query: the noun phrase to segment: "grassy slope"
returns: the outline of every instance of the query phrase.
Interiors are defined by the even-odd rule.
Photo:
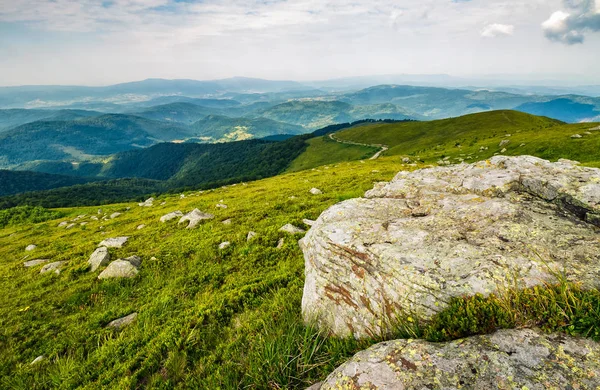
[[[580,124],[566,125],[552,119],[537,117],[514,111],[495,111],[430,122],[414,122],[394,124],[380,124],[357,127],[336,133],[336,137],[340,139],[372,144],[382,143],[391,146],[386,155],[403,155],[417,157],[426,162],[434,162],[449,155],[455,163],[460,157],[469,162],[488,158],[496,153],[500,153],[504,147],[508,150],[501,154],[512,155],[529,154],[552,160],[567,158],[583,162],[592,166],[600,166],[600,131],[591,131],[591,135],[584,134],[590,129],[598,126],[598,124]],[[502,147],[498,146],[502,140],[511,140],[508,145]],[[583,139],[571,139],[574,134],[581,134]],[[481,146],[489,149],[481,151]]]
[[[278,228],[289,222],[302,226],[302,218],[315,218],[326,208],[342,199],[359,196],[376,181],[389,180],[399,167],[396,160],[382,160],[363,163],[345,163],[340,166],[286,175],[197,195],[189,194],[187,198],[171,197],[159,199],[152,208],[141,208],[134,204],[120,204],[102,208],[105,213],[122,212],[122,216],[105,222],[89,221],[88,225],[67,230],[56,227],[60,220],[0,229],[0,291],[5,297],[0,303],[0,370],[1,386],[12,388],[49,388],[61,383],[64,388],[135,388],[138,384],[150,382],[172,388],[176,382],[185,381],[185,387],[231,388],[260,382],[265,374],[246,366],[251,354],[263,356],[265,332],[288,332],[275,325],[291,317],[298,324],[303,281],[303,259],[295,238],[278,232]],[[121,281],[99,281],[85,270],[87,258],[102,239],[120,235],[132,236],[124,249],[112,250],[114,258],[138,254],[144,261],[137,279]],[[213,213],[218,217],[193,231],[158,222],[159,217],[173,210],[188,211],[196,207]],[[27,269],[22,266],[25,257],[70,261],[61,275],[39,275],[39,268]],[[133,311],[140,312],[137,322],[121,333],[105,329],[106,323]],[[338,360],[320,366],[321,372],[306,375],[294,383],[281,383],[282,386],[303,386],[331,370]],[[72,217],[81,214],[95,215],[98,207],[62,210]],[[43,354],[50,358],[44,365],[28,366],[35,357]],[[313,196],[307,191],[312,187],[322,188],[324,196]],[[221,241],[232,241],[232,247],[221,251],[217,247]],[[259,233],[255,241],[245,242],[249,230]],[[36,243],[39,249],[31,253],[24,252],[24,246]],[[221,198],[230,207],[225,210],[214,207]],[[279,250],[275,248],[280,237],[286,237],[285,247]],[[232,217],[233,225],[224,225],[219,221]],[[148,225],[144,230],[135,230],[141,222]],[[163,199],[168,203],[164,206],[158,206]],[[375,167],[382,173],[370,173]],[[268,387],[263,383],[255,388]]]
[[[308,145],[307,149],[298,157],[292,162],[288,169],[288,172],[293,172],[328,164],[338,163],[337,162],[357,160],[371,157],[377,152],[378,148],[344,144],[332,140],[327,136],[320,136],[322,137],[313,138],[307,141]]]

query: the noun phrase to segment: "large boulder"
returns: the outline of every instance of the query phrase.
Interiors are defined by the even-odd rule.
[[[304,252],[306,277],[302,304],[303,316],[340,336],[362,337],[387,333],[393,323],[408,314],[426,320],[446,307],[451,298],[480,293],[486,295],[496,291],[502,286],[526,287],[554,281],[557,273],[564,273],[567,279],[580,282],[589,287],[600,287],[600,169],[578,167],[576,163],[564,160],[554,163],[528,156],[512,157],[497,156],[488,161],[400,173],[389,183],[379,184],[363,198],[349,200],[333,206],[322,214],[300,243]]]
[[[204,220],[209,220],[214,218],[214,214],[205,213],[195,208],[194,210],[186,214],[179,219],[179,224],[183,223],[188,222],[187,229],[191,229],[197,226],[197,224]]]
[[[600,387],[600,344],[586,339],[580,339],[560,334],[548,335],[536,330],[503,330],[491,335],[477,336],[445,343],[432,343],[421,340],[399,340],[380,343],[356,355],[333,372],[318,389],[322,390],[341,389],[399,390],[404,389],[563,389],[595,389]]]
[[[99,267],[104,266],[108,264],[110,260],[110,254],[107,247],[98,247],[92,254],[88,260],[88,263],[90,267],[90,271],[92,272],[96,271]]]
[[[119,259],[112,262],[99,274],[98,279],[121,278],[132,278],[136,276],[139,272],[137,267],[128,260]]]

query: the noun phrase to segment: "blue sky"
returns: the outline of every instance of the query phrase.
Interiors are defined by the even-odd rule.
[[[171,78],[211,79],[235,76],[306,80],[377,74],[446,74],[471,77],[493,74],[518,75],[522,77],[572,79],[574,83],[600,83],[600,0],[354,0],[348,1],[294,0],[0,0],[0,85],[45,84],[74,84],[99,85],[154,77]]]

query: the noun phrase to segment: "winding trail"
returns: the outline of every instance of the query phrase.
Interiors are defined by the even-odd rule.
[[[390,148],[386,145],[378,144],[366,144],[349,141],[346,141],[340,140],[334,137],[334,133],[330,133],[329,136],[330,139],[336,142],[344,144],[362,146],[373,147],[380,148],[380,150],[373,155],[373,156],[368,159],[370,160],[374,160],[380,157],[381,154],[389,149]]]

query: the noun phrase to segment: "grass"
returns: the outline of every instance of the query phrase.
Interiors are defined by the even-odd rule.
[[[327,136],[320,136],[322,137],[313,138],[307,141],[308,145],[307,150],[293,161],[287,171],[294,172],[316,167],[324,165],[363,159],[367,159],[374,155],[378,150],[378,148],[365,146],[343,144],[332,140]]]
[[[514,111],[494,111],[484,113],[468,115],[462,117],[426,122],[415,122],[358,126],[336,133],[338,139],[368,144],[385,144],[391,148],[383,155],[404,155],[425,163],[434,163],[448,157],[453,164],[460,161],[474,162],[489,158],[495,154],[512,155],[532,155],[554,161],[560,158],[576,160],[591,166],[600,166],[600,131],[588,131],[599,125],[589,123],[568,125],[555,120]],[[581,139],[570,138],[575,134],[583,135]],[[507,145],[499,146],[504,139],[510,141]]]
[[[400,169],[407,168],[400,154],[374,160],[342,162],[253,182],[208,191],[186,193],[186,197],[160,196],[149,209],[130,203],[102,206],[102,215],[120,211],[122,216],[102,222],[89,218],[98,215],[98,206],[50,210],[20,210],[0,232],[0,372],[0,388],[15,389],[301,389],[321,380],[353,354],[383,339],[357,340],[331,337],[303,323],[300,311],[304,275],[304,259],[296,241],[302,235],[290,236],[277,230],[287,222],[306,228],[301,219],[316,219],[324,209],[342,200],[360,196],[376,182],[390,180]],[[564,281],[558,274],[557,283],[525,289],[506,289],[494,295],[456,298],[428,324],[408,316],[388,338],[418,337],[438,342],[504,328],[536,326],[600,340],[600,293]],[[144,259],[138,276],[130,280],[97,280],[97,273],[87,271],[87,259],[102,239],[125,235],[131,238],[123,249],[110,249],[114,259],[137,254]],[[175,210],[186,212],[195,208],[213,213],[217,217],[193,230],[159,221],[160,216]],[[69,261],[61,273],[39,275],[39,268],[24,268],[22,262],[36,258]],[[137,321],[120,331],[105,328],[110,321],[137,311]],[[86,214],[73,229],[58,228],[58,223]],[[345,145],[324,143],[313,145],[330,150]],[[43,363],[29,365],[39,355],[47,356]],[[308,192],[314,186],[324,191],[316,197]],[[250,230],[259,234],[248,243],[245,237]],[[220,251],[218,244],[229,240],[233,245]],[[31,253],[23,250],[31,243],[39,247]],[[275,248],[280,238],[285,239],[282,249]],[[222,199],[228,209],[215,208]],[[231,218],[231,226],[220,223]],[[140,224],[148,225],[142,230],[135,229]]]

